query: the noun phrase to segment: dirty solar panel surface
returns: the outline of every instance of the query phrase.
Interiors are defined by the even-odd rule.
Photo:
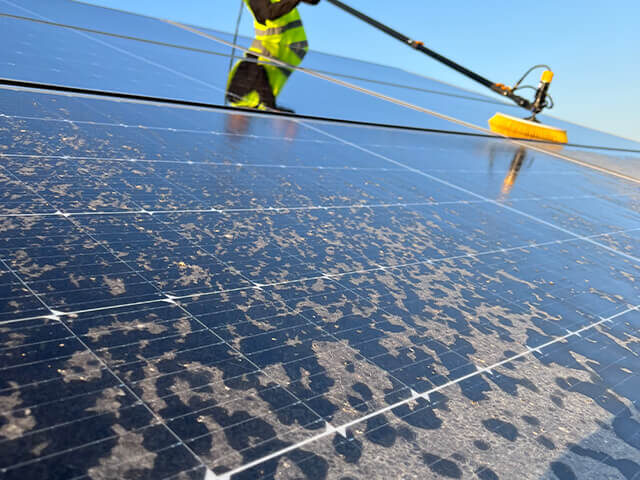
[[[103,90],[107,90],[222,104],[227,83],[231,49],[217,39],[232,41],[233,35],[206,30],[213,38],[204,38],[155,19],[66,0],[27,0],[19,2],[0,0],[0,28],[3,33],[4,47],[0,53],[0,76],[16,79]],[[519,107],[501,102],[498,98],[470,92],[438,81],[393,68],[311,51],[301,66],[320,71],[378,93],[486,128],[488,119],[498,111],[519,117],[525,116]],[[280,104],[301,114],[444,130],[475,131],[464,126],[302,73],[294,73],[279,99]],[[543,115],[543,122],[566,129],[571,143],[640,150],[640,143]],[[597,159],[579,150],[569,150],[562,153],[629,175],[629,161],[619,153],[603,151]],[[184,47],[177,48],[41,23],[29,19],[52,22]],[[240,44],[246,45],[246,39],[241,39]],[[236,50],[236,57],[243,54]]]
[[[230,471],[233,479],[462,478],[604,478],[637,479],[640,474],[640,345],[639,278],[640,201],[637,186],[537,153],[486,139],[306,122],[101,100],[1,89],[0,215],[0,467],[3,479],[56,478],[214,478]]]

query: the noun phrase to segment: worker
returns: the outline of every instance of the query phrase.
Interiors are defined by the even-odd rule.
[[[297,7],[301,1],[314,5],[321,0],[244,0],[254,18],[255,38],[247,54],[231,69],[227,86],[226,99],[232,106],[268,110],[277,110],[290,111],[277,106],[276,99],[282,90],[293,70],[284,66],[275,64],[268,59],[274,58],[294,67],[301,63],[308,49],[307,37]]]

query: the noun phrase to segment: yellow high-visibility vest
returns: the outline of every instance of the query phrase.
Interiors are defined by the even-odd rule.
[[[292,66],[298,66],[302,61],[308,49],[308,43],[305,31],[297,8],[276,20],[266,20],[264,24],[260,23],[254,18],[255,38],[249,50],[258,56],[258,62],[265,67],[274,98],[278,96],[292,72],[289,68],[272,64],[267,57],[275,58]],[[258,93],[254,91],[248,94],[243,99],[230,103],[233,105],[254,108],[265,108],[260,105]],[[251,12],[249,0],[244,0],[247,6]],[[269,0],[273,3],[277,3],[281,0]],[[230,79],[234,73],[235,68],[231,73]]]

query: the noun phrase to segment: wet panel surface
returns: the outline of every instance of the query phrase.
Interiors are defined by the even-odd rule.
[[[234,35],[200,28],[208,38],[186,31],[157,19],[61,0],[31,0],[20,2],[4,0],[0,4],[0,23],[5,33],[5,47],[0,58],[0,73],[7,78],[207,102],[219,105],[224,104],[232,50],[225,42],[234,42]],[[361,121],[468,132],[478,130],[378,98],[385,96],[464,121],[486,130],[488,119],[497,112],[522,116],[519,107],[503,103],[499,97],[476,93],[398,69],[311,51],[301,66],[355,85],[350,88],[301,72],[295,74],[282,95],[281,104],[302,114]],[[640,148],[637,142],[543,115],[544,122],[567,130],[571,142],[578,145],[593,145],[634,150],[635,153],[608,151],[593,155],[572,148],[566,152],[571,156],[625,173],[638,173],[631,160]],[[252,40],[242,37],[235,40],[246,49]],[[358,88],[370,89],[375,95],[361,93]],[[234,59],[244,54],[238,49],[234,49]],[[82,28],[97,30],[104,33],[88,32]],[[309,92],[322,92],[322,95],[309,95]]]

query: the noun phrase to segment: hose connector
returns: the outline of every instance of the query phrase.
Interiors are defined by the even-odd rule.
[[[529,118],[535,121],[535,116],[540,112],[546,107],[548,106],[547,101],[547,96],[549,87],[554,76],[553,72],[549,70],[545,70],[542,74],[540,82],[536,91],[535,98],[531,105],[530,109],[532,112],[532,117]]]
[[[542,74],[541,78],[541,82],[543,82],[549,84],[551,83],[554,76],[554,74],[553,72],[549,70],[545,70]]]

